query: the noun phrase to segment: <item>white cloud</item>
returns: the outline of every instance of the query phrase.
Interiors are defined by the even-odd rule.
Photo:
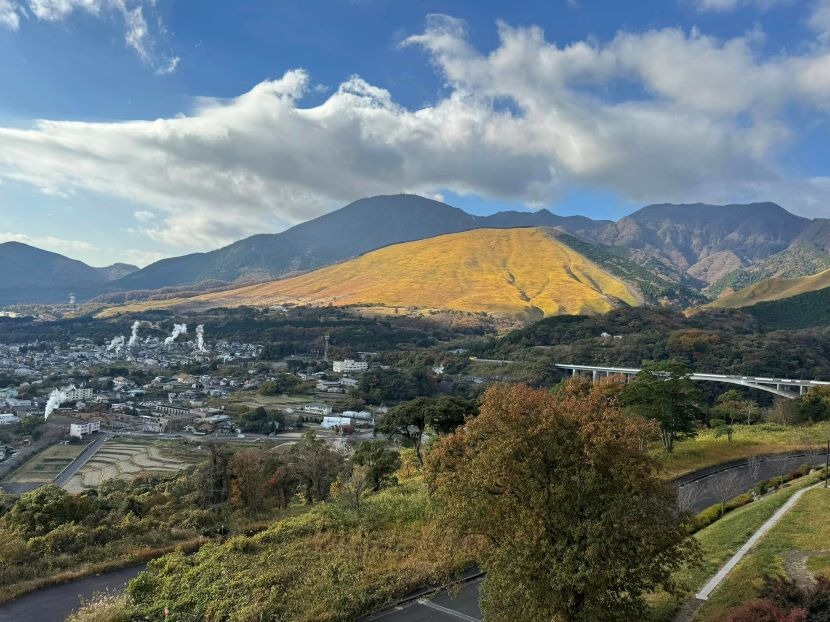
[[[19,27],[24,1],[26,1],[32,16],[41,21],[56,22],[69,19],[77,10],[98,17],[115,14],[123,21],[125,44],[135,52],[143,62],[154,67],[157,74],[162,75],[174,73],[181,59],[176,56],[161,57],[156,51],[156,38],[151,31],[144,13],[145,8],[152,11],[157,0],[0,0],[0,25],[16,31]],[[166,32],[160,17],[157,21],[159,32]]]
[[[90,243],[85,241],[66,239],[50,236],[30,236],[25,234],[0,231],[0,242],[5,242],[14,241],[19,242],[47,250],[71,256],[76,253],[92,251],[96,248]]]
[[[180,56],[173,56],[166,61],[155,70],[156,75],[168,75],[174,73],[178,67],[181,60]]]
[[[20,24],[20,15],[18,7],[15,3],[10,0],[0,0],[0,27],[3,27],[13,31],[17,31]]]
[[[810,15],[808,19],[808,25],[818,34],[819,38],[826,42],[830,39],[830,0],[817,0],[814,4]]]
[[[790,2],[793,0],[692,0],[696,9],[701,12],[725,12],[732,11],[745,6],[753,6],[763,11],[768,10],[777,5]]]
[[[53,236],[33,236],[21,233],[0,231],[0,243],[12,241],[23,243],[45,250],[61,254],[70,258],[83,261],[89,265],[97,266],[119,262],[134,264],[142,267],[166,257],[164,253],[154,251],[126,248],[104,248],[86,241],[60,238]]]
[[[157,217],[153,212],[144,210],[134,211],[134,216],[137,221],[145,223],[152,221]]]
[[[830,96],[830,52],[816,44],[800,55],[759,56],[755,33],[725,41],[675,29],[621,33],[605,44],[580,42],[561,47],[546,40],[541,29],[499,26],[500,45],[486,55],[467,42],[463,21],[432,15],[424,32],[403,43],[424,48],[447,85],[445,97],[414,111],[395,103],[392,94],[355,76],[344,82],[319,106],[303,107],[300,102],[312,83],[304,70],[289,71],[280,79],[262,82],[243,95],[229,100],[203,98],[192,113],[158,120],[115,123],[39,121],[30,129],[0,128],[0,175],[43,188],[82,189],[127,199],[152,209],[158,219],[142,221],[143,235],[190,249],[210,248],[251,233],[280,229],[362,196],[403,191],[434,194],[444,189],[535,206],[549,203],[571,186],[589,186],[614,191],[631,201],[708,199],[714,196],[756,192],[772,179],[784,182],[775,159],[783,147],[798,139],[798,128],[790,126],[787,113],[792,106],[823,119]],[[785,207],[811,209],[806,203],[786,202]]]

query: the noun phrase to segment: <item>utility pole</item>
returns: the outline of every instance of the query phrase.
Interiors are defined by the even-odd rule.
[[[830,472],[830,440],[828,440],[827,447],[826,457],[825,462],[825,483],[824,487],[828,489],[828,472]]]
[[[324,362],[328,362],[329,337],[327,333],[324,338],[325,339],[324,354]]]

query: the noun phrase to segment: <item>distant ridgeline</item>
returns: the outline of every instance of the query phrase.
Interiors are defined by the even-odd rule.
[[[376,272],[350,275],[352,287],[362,281],[375,283],[357,297],[334,291],[325,296],[298,289],[295,297],[306,304],[370,304],[502,314],[531,321],[543,315],[603,311],[623,305],[642,304],[689,308],[724,295],[724,306],[736,306],[728,295],[773,278],[802,277],[830,267],[830,223],[795,216],[774,203],[717,206],[702,204],[647,206],[616,222],[553,214],[549,211],[526,212],[510,211],[479,217],[440,202],[411,194],[363,198],[342,208],[276,234],[258,234],[213,251],[164,259],[141,269],[121,264],[97,269],[55,254],[16,243],[0,244],[0,304],[66,302],[71,292],[80,302],[96,297],[99,304],[121,304],[149,300],[164,301],[150,306],[175,307],[185,299],[195,304],[235,304],[243,284],[259,283],[267,286],[259,298],[250,290],[249,304],[290,297],[269,295],[318,279],[322,270],[348,264],[349,270],[370,269]],[[449,255],[431,267],[476,277],[463,283],[433,283],[424,271],[406,284],[424,295],[412,300],[395,293],[391,276],[407,277],[395,263],[380,267],[374,260],[405,261],[398,251],[375,255],[386,249],[476,230],[517,230],[523,228],[542,230],[572,252],[574,263],[586,267],[587,272],[571,271],[575,287],[594,300],[580,307],[566,289],[521,289],[508,282],[540,271],[527,259],[523,274],[513,270],[494,272],[491,265],[515,263],[521,253],[534,253],[540,249],[500,247],[511,255],[487,251],[488,276],[470,269],[474,259],[462,252]],[[492,309],[476,301],[496,288],[502,298]],[[550,271],[551,283],[562,282],[556,274],[567,267],[560,261]],[[459,295],[455,285],[467,287],[467,296]],[[212,299],[197,300],[204,292],[211,292]],[[384,283],[380,271],[390,274]],[[345,274],[341,267],[330,274]],[[496,286],[498,278],[508,285]]]

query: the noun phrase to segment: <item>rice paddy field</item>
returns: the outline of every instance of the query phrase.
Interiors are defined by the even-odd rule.
[[[84,448],[85,444],[52,445],[33,456],[20,467],[10,474],[3,482],[11,484],[44,484],[52,481]]]
[[[95,488],[103,482],[112,479],[129,479],[142,472],[167,473],[171,474],[184,469],[200,461],[201,451],[194,447],[173,442],[146,441],[142,439],[133,439],[115,438],[107,441],[104,445],[65,486],[66,491],[77,493],[88,489]]]

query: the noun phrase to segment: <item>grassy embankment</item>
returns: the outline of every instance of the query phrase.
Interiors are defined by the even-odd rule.
[[[809,426],[787,427],[775,424],[735,425],[732,443],[728,441],[726,436],[716,437],[712,430],[703,430],[694,438],[676,444],[674,452],[668,456],[661,448],[654,448],[654,454],[665,465],[667,476],[673,479],[682,475],[715,465],[759,455],[782,453],[800,450],[810,447],[816,450],[823,448],[830,437],[830,421]]]
[[[721,519],[697,533],[694,537],[699,541],[702,553],[702,562],[700,566],[684,570],[677,577],[691,596],[706,583],[766,520],[770,518],[796,491],[817,481],[816,474],[797,480],[760,500],[728,513]],[[714,594],[701,613],[709,616],[700,620],[713,621],[719,619],[716,615],[709,615],[708,611],[723,614],[725,602],[733,605],[754,597],[754,588],[748,589],[746,579],[741,577],[742,569],[756,553],[751,553],[736,569]],[[656,594],[652,599],[652,622],[670,622],[681,603],[665,594]],[[775,571],[777,567],[767,555],[751,565],[752,569],[750,573],[752,580],[759,579],[764,569]],[[785,517],[779,527],[792,520],[797,524],[803,512],[814,513],[809,507],[804,510],[802,505],[814,492],[809,492]],[[766,547],[774,532],[770,532],[757,547],[759,551]],[[816,531],[808,539],[815,537],[817,542],[820,537]],[[823,533],[827,533],[827,526],[822,526]],[[830,535],[823,541],[830,542]],[[721,606],[711,606],[721,602]],[[830,498],[824,502],[830,504]]]
[[[785,554],[792,552],[825,552],[809,558],[808,568],[812,571],[830,576],[830,522],[826,519],[830,512],[830,491],[821,487],[806,492],[800,500],[737,566],[699,611],[696,620],[703,622],[715,622],[722,619],[727,611],[757,597],[757,590],[762,584],[763,574],[785,574]]]
[[[402,481],[400,485],[366,497],[359,510],[346,503],[332,502],[315,505],[300,515],[276,521],[267,530],[252,536],[238,536],[221,545],[208,544],[193,556],[174,554],[150,563],[150,570],[131,584],[129,605],[125,598],[108,600],[89,606],[77,620],[157,619],[166,605],[175,619],[215,619],[246,620],[266,618],[321,622],[353,619],[377,609],[412,590],[444,579],[474,562],[475,550],[460,551],[441,546],[425,488],[419,476]]]

